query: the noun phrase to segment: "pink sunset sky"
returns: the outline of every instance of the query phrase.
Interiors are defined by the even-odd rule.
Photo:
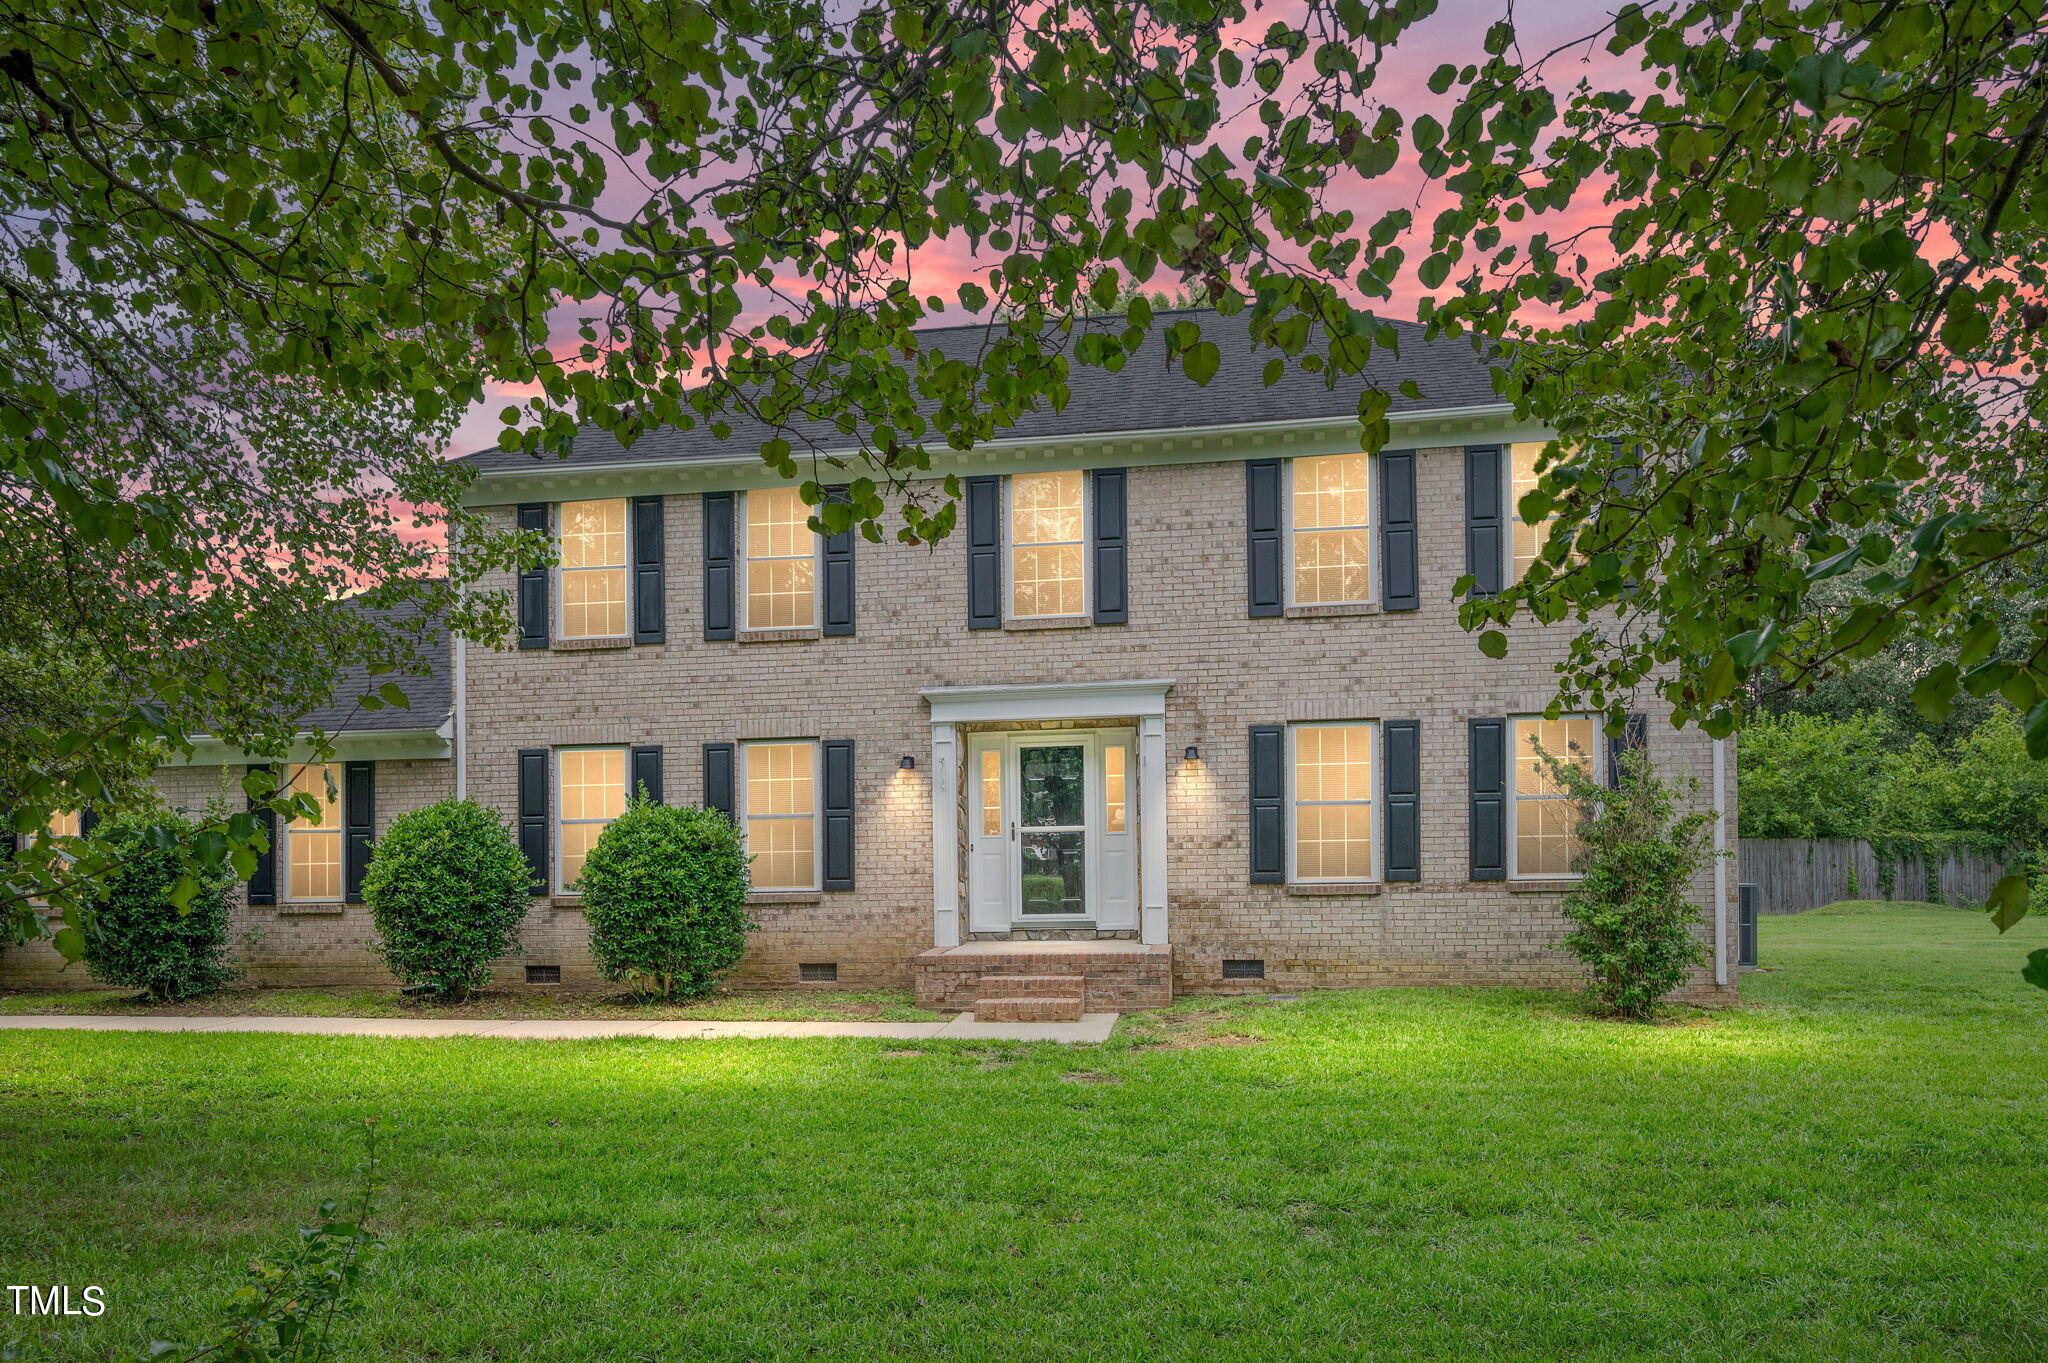
[[[1427,112],[1443,119],[1453,98],[1432,94],[1425,85],[1431,72],[1444,62],[1462,66],[1486,60],[1482,42],[1489,25],[1511,15],[1507,0],[1444,0],[1437,13],[1414,28],[1384,63],[1372,94],[1410,119]],[[1562,45],[1597,34],[1594,43],[1581,42],[1551,56],[1544,68],[1546,81],[1560,98],[1582,78],[1608,86],[1629,84],[1635,58],[1614,58],[1602,46],[1614,6],[1589,0],[1554,0],[1545,4],[1512,8],[1522,60],[1532,62]],[[1405,242],[1411,271],[1397,282],[1392,299],[1377,306],[1390,317],[1412,319],[1423,290],[1411,273],[1427,246],[1427,224],[1445,202],[1440,191],[1426,190],[1411,158],[1370,184],[1355,182],[1335,199],[1357,212],[1361,232],[1387,210],[1409,206],[1420,226]],[[964,240],[935,243],[913,254],[907,265],[919,294],[936,294],[951,300],[959,283],[983,277],[993,260],[975,258]],[[499,384],[468,411],[448,446],[453,455],[493,445],[502,427],[498,414],[507,404],[521,402],[529,393]],[[1598,206],[1587,202],[1567,216],[1552,215],[1539,222],[1551,234],[1595,218]],[[1292,9],[1292,5],[1268,5],[1254,11],[1255,32]],[[566,345],[582,312],[566,308],[557,316],[557,335]],[[614,179],[621,192],[609,207],[631,212],[633,187],[623,175]],[[940,323],[974,320],[955,300]],[[1162,273],[1148,287],[1173,291],[1179,281]],[[1243,141],[1234,124],[1220,141],[1232,151]]]

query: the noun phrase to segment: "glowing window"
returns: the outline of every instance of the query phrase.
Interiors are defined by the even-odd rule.
[[[565,748],[557,753],[558,889],[564,892],[574,889],[588,855],[609,823],[625,811],[626,801],[626,749],[618,747],[600,748]]]
[[[1373,826],[1373,729],[1368,723],[1333,725],[1300,725],[1293,728],[1293,879],[1300,881],[1354,881],[1374,879]]]
[[[1538,486],[1537,462],[1545,447],[1543,442],[1514,444],[1511,448],[1509,510],[1512,527],[1510,581],[1519,581],[1538,559],[1556,517],[1552,514],[1533,525],[1524,523],[1519,512],[1520,498]]]
[[[285,849],[287,867],[286,896],[289,901],[312,902],[337,901],[342,898],[342,838],[341,795],[342,770],[339,764],[308,764],[293,769],[290,784],[292,794],[310,796],[319,808],[310,820],[293,819],[286,828]]]
[[[756,630],[807,627],[815,623],[817,537],[808,525],[810,510],[795,487],[750,491],[744,496],[745,625]]]
[[[1002,827],[1002,798],[1001,753],[994,749],[985,749],[980,753],[979,794],[983,835],[989,837],[1000,836]]]
[[[1073,616],[1085,612],[1083,473],[1076,471],[1012,476],[1011,482],[1010,539],[1011,616],[1018,617]]]
[[[1361,453],[1295,459],[1291,461],[1292,602],[1301,605],[1356,603],[1372,600],[1369,457]]]
[[[627,634],[627,501],[620,499],[563,503],[560,507],[561,638],[621,637]]]
[[[1598,734],[1593,718],[1580,716],[1550,720],[1527,718],[1514,720],[1513,809],[1514,876],[1552,878],[1576,875],[1573,864],[1581,851],[1578,835],[1579,809],[1542,761],[1543,752],[1593,774]]]
[[[748,743],[742,746],[742,817],[751,864],[751,886],[765,890],[808,890],[817,888],[816,785],[817,745],[809,741]]]
[[[1104,747],[1104,776],[1106,811],[1106,831],[1110,833],[1122,833],[1127,831],[1128,806],[1128,748],[1121,743]]]

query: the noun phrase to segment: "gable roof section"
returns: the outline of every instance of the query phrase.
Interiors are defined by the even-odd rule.
[[[997,439],[1014,440],[1124,434],[1283,421],[1339,420],[1353,416],[1365,384],[1353,379],[1330,388],[1323,375],[1305,373],[1291,363],[1282,378],[1270,387],[1263,383],[1264,367],[1279,351],[1251,346],[1248,314],[1227,317],[1207,309],[1159,312],[1154,322],[1193,319],[1223,353],[1219,372],[1203,387],[1165,364],[1166,348],[1157,328],[1120,372],[1073,362],[1069,367],[1070,401],[1058,412],[1045,407],[1024,414]],[[1498,404],[1488,365],[1471,337],[1427,339],[1419,322],[1391,321],[1400,341],[1399,357],[1375,347],[1366,371],[1369,379],[1393,394],[1392,415]],[[665,427],[646,432],[629,448],[601,429],[580,431],[568,457],[486,449],[464,457],[482,472],[527,471],[548,467],[679,463],[752,451],[772,435],[766,425],[734,416],[731,436],[719,441],[704,422],[688,430]],[[992,329],[985,325],[920,330],[922,345],[956,359],[972,359]],[[844,449],[848,439],[829,423],[811,421],[795,428],[822,449]],[[1122,329],[1120,314],[1077,319],[1074,333]],[[1421,399],[1402,397],[1397,386],[1412,379]]]
[[[391,671],[372,678],[366,666],[351,666],[338,673],[328,704],[307,714],[298,723],[302,731],[357,733],[401,731],[438,728],[453,714],[452,667],[450,637],[445,625],[437,620],[420,650],[432,669],[426,676]],[[347,598],[335,604],[340,608],[361,610],[376,618],[409,629],[418,618],[419,608],[414,602],[375,611]],[[409,709],[388,705],[376,710],[360,709],[356,697],[374,691],[386,682],[395,682],[407,696]]]

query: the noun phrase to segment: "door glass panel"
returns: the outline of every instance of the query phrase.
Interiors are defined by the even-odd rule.
[[[1022,826],[1028,828],[1080,828],[1084,823],[1084,748],[1077,746],[1019,748]]]
[[[980,755],[980,798],[982,826],[982,834],[987,837],[996,837],[1001,835],[1002,799],[1001,754],[997,749],[984,749]]]
[[[1029,831],[1022,834],[1022,911],[1026,914],[1080,915],[1085,913],[1084,832],[1077,830],[1052,832]]]
[[[1127,749],[1122,745],[1110,745],[1103,750],[1106,823],[1106,831],[1112,835],[1127,832],[1128,799]]]

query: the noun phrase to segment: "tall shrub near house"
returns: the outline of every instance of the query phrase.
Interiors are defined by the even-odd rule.
[[[578,885],[591,931],[590,949],[606,979],[639,983],[666,997],[695,997],[709,991],[741,959],[750,922],[746,910],[747,860],[737,828],[726,814],[698,807],[671,807],[637,800],[607,826],[584,863]]]
[[[529,901],[531,873],[504,821],[493,811],[472,801],[448,799],[398,817],[377,842],[361,888],[377,931],[376,948],[395,977],[410,985],[423,985],[440,998],[456,1001],[491,981],[490,962],[510,950]]]
[[[1640,748],[1622,756],[1615,788],[1601,786],[1577,766],[1545,757],[1550,770],[1580,808],[1581,879],[1561,905],[1574,926],[1560,945],[1588,966],[1588,996],[1600,1011],[1624,1018],[1645,1019],[1706,955],[1692,932],[1701,917],[1687,897],[1692,879],[1708,859],[1712,811],[1678,809],[1681,793],[1690,800],[1697,783],[1682,792],[1658,778]]]
[[[225,865],[209,872],[194,845],[201,831],[178,818],[142,811],[104,816],[93,832],[87,854],[106,869],[97,877],[95,901],[82,917],[82,956],[92,977],[105,983],[140,989],[152,1001],[167,1002],[211,992],[237,976],[226,952],[234,880]],[[197,879],[180,885],[188,873]]]

